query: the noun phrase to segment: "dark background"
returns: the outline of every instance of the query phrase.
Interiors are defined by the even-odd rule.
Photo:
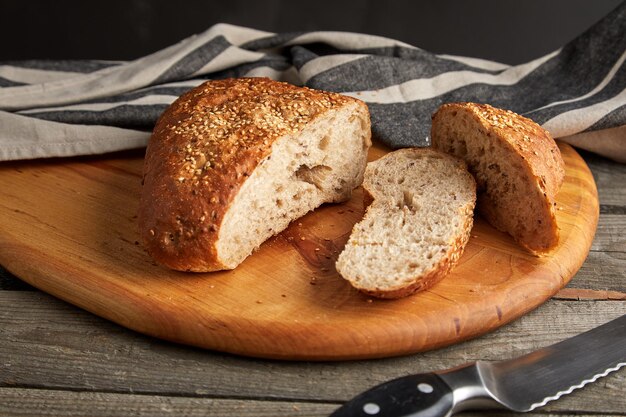
[[[112,0],[99,2],[72,0],[0,0],[0,60],[42,59],[93,59],[124,60],[137,58],[163,48],[191,35],[205,30],[215,23],[225,22],[275,32],[318,30],[336,30],[367,33],[394,38],[433,52],[480,57],[510,64],[525,62],[555,50],[581,33],[619,4],[621,0],[433,0],[418,1],[398,0],[381,1],[312,0],[306,1],[266,0],[249,1],[235,0],[208,1],[192,0]]]

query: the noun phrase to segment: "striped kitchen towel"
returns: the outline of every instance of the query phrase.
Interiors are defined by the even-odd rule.
[[[373,135],[392,148],[428,145],[431,115],[441,103],[456,101],[480,102],[515,111],[535,120],[557,137],[583,148],[626,162],[626,2],[562,49],[524,64],[513,66],[472,58],[434,54],[404,43],[382,37],[342,32],[308,32],[277,34],[223,24],[215,25],[205,32],[153,54],[130,62],[92,61],[36,61],[0,62],[0,160],[6,160],[96,154],[145,146],[151,129],[161,112],[182,93],[208,79],[249,76],[264,76],[314,88],[344,93],[364,100],[371,110]]]

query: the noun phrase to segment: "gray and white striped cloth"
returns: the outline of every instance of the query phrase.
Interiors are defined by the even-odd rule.
[[[364,100],[371,110],[373,135],[392,148],[428,145],[431,113],[443,102],[474,101],[512,110],[538,121],[555,137],[626,163],[626,2],[600,22],[561,49],[525,64],[513,66],[472,58],[434,54],[401,42],[376,36],[342,32],[308,32],[277,34],[223,24],[215,25],[205,32],[153,54],[130,62],[92,61],[34,61],[0,62],[0,160],[7,160],[97,154],[145,146],[151,129],[161,112],[182,93],[208,79],[249,76],[264,76],[314,88],[343,93]]]

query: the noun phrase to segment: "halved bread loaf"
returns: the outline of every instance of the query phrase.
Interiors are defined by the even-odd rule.
[[[558,244],[558,229],[555,214],[555,197],[564,179],[564,164],[559,149],[550,134],[534,122],[510,111],[501,110],[488,105],[471,103],[452,103],[443,105],[433,116],[431,138],[433,147],[464,159],[476,179],[478,188],[478,209],[493,226],[512,235],[519,243],[535,254],[546,253]]]
[[[143,243],[149,254],[159,263],[173,269],[187,271],[211,271],[234,268],[271,236],[280,232],[293,220],[326,202],[339,202],[350,198],[353,189],[362,182],[371,135],[369,113],[366,105],[358,100],[337,94],[318,91],[260,78],[210,81],[184,94],[167,109],[157,123],[147,149],[144,170],[144,181],[139,210],[139,221]]]
[[[349,239],[336,264],[338,272],[356,288],[373,296],[384,298],[399,298],[430,287],[444,277],[456,263],[464,250],[473,224],[473,212],[475,204],[475,182],[462,161],[435,150],[414,148],[394,151],[369,164],[366,169],[363,188],[372,201],[361,221],[355,225]]]

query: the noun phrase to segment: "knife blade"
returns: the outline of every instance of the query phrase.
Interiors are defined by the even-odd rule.
[[[404,376],[379,385],[355,397],[336,410],[330,417],[367,416],[390,417],[442,417],[451,415],[457,412],[472,409],[502,408],[520,412],[530,411],[586,385],[626,365],[626,314],[614,320],[574,337],[514,359],[494,362],[479,361],[448,370],[431,373]]]

